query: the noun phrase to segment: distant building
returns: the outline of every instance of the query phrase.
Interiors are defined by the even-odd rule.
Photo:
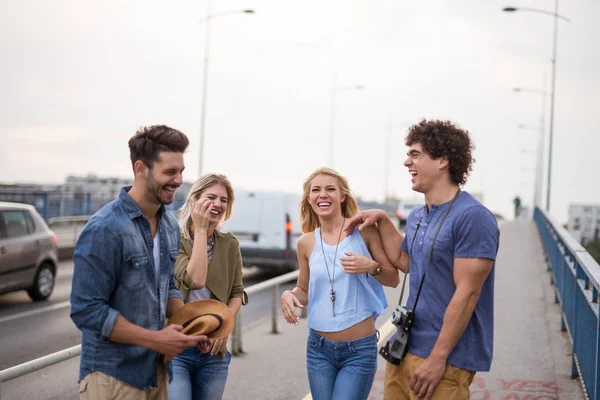
[[[113,177],[99,177],[93,174],[90,174],[86,176],[75,176],[71,175],[67,177],[62,187],[63,193],[95,193],[100,194],[109,198],[116,198],[122,186],[133,185],[133,179],[125,179]]]
[[[101,177],[91,174],[84,176],[68,176],[62,188],[63,193],[69,195],[86,194],[90,194],[92,199],[104,204],[118,197],[121,187],[133,185],[133,178]],[[174,202],[166,207],[167,209],[174,210],[180,207],[184,202],[188,192],[191,187],[191,183],[183,182],[176,192]]]
[[[600,205],[571,204],[569,207],[569,218],[567,228],[580,244],[584,245],[595,239],[599,239],[600,229]]]

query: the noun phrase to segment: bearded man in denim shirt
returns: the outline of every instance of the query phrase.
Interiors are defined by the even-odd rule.
[[[165,320],[184,304],[174,280],[173,269],[179,246],[179,230],[176,218],[166,211],[164,205],[173,203],[175,191],[181,184],[184,165],[183,154],[190,142],[184,134],[166,126],[152,126],[139,130],[129,141],[130,155],[135,177],[133,186],[122,188],[118,198],[102,208],[87,223],[76,243],[74,255],[74,271],[70,301],[72,320],[83,333],[79,380],[81,399],[167,399],[171,363],[163,364],[163,355],[174,356],[206,339],[205,335],[193,337],[181,333],[182,327],[177,325],[165,326]]]
[[[404,144],[409,147],[405,164],[411,177],[412,189],[424,195],[425,205],[412,210],[407,220],[405,238],[399,233],[386,213],[380,210],[370,210],[361,212],[351,219],[348,229],[358,224],[360,228],[377,224],[387,256],[397,268],[410,273],[409,298],[405,307],[414,311],[414,319],[408,337],[408,352],[399,365],[386,364],[384,399],[404,400],[466,400],[470,398],[469,387],[477,371],[490,371],[493,353],[493,333],[494,267],[499,245],[499,229],[494,215],[472,195],[460,189],[466,182],[473,163],[472,152],[474,147],[468,132],[448,121],[424,120],[410,128]],[[423,284],[419,299],[415,306],[417,294],[423,277]]]

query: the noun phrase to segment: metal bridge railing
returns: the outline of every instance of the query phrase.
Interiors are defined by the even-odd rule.
[[[552,272],[555,285],[555,301],[561,304],[562,309],[561,328],[569,334],[573,347],[572,378],[579,376],[589,399],[600,400],[600,314],[599,310],[600,266],[582,246],[574,239],[572,235],[543,210],[536,207],[534,217],[548,261],[548,267]]]

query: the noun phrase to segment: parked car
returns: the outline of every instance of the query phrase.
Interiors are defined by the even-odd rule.
[[[56,236],[49,228],[33,206],[16,203],[0,202],[0,294],[21,290],[26,290],[31,298],[35,301],[45,300],[53,293],[58,261],[58,249]]]
[[[397,218],[398,216],[398,225],[399,223],[398,229],[404,229],[409,215],[412,210],[421,206],[425,204],[423,200],[411,200],[409,201],[401,201],[398,206],[396,213]]]
[[[272,191],[252,191],[236,189],[232,217],[223,223],[219,229],[224,232],[230,232],[234,234],[240,243],[240,248],[244,266],[255,266],[265,269],[274,269],[285,271],[297,269],[296,243],[301,234],[299,211],[301,196],[294,194]]]

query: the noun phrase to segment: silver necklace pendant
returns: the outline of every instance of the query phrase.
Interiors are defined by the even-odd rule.
[[[334,318],[336,316],[335,311],[335,301],[336,297],[335,292],[333,287],[335,278],[335,264],[339,243],[341,238],[341,234],[345,223],[345,217],[340,230],[337,242],[332,260],[332,275],[330,275],[329,268],[326,255],[324,251],[323,244],[322,232],[320,230],[319,233],[321,244],[321,249],[327,272],[331,287],[330,294],[330,299],[332,303],[332,313]]]

